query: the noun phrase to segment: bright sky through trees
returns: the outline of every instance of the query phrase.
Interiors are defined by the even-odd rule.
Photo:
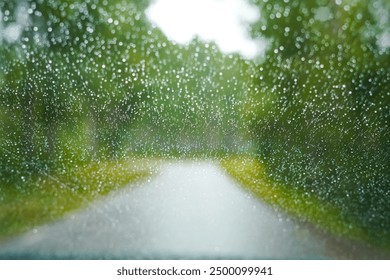
[[[205,41],[212,41],[216,43],[223,53],[229,53],[237,52],[246,58],[250,59],[258,56],[264,53],[266,46],[266,41],[259,39],[251,39],[248,30],[249,24],[259,20],[260,16],[258,9],[244,0],[156,0],[146,11],[147,18],[155,24],[172,40],[181,44],[186,44],[196,37],[196,36]]]

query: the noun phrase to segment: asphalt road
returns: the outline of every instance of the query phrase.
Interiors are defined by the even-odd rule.
[[[111,194],[83,210],[69,214],[63,219],[53,223],[39,227],[0,246],[0,258],[45,259],[180,259],[327,259],[336,257],[329,248],[329,242],[318,234],[314,234],[310,228],[293,221],[283,214],[278,212],[244,190],[215,163],[210,161],[185,161],[164,163],[158,175],[144,182],[129,186]]]

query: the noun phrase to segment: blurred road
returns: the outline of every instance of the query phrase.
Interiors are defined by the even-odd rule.
[[[0,258],[19,258],[108,259],[242,259],[328,259],[332,257],[323,238],[315,234],[305,226],[299,225],[247,193],[214,162],[206,161],[185,161],[181,162],[169,162],[162,165],[159,175],[149,180],[113,193],[84,210],[70,214],[60,221],[37,228],[7,243],[0,246]]]

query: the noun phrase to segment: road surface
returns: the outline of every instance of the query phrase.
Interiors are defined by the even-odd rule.
[[[306,226],[300,225],[262,202],[244,190],[215,163],[211,161],[183,161],[164,163],[158,175],[146,181],[121,189],[94,203],[87,208],[70,214],[63,219],[53,223],[39,227],[5,244],[0,245],[0,258],[18,258],[103,259],[328,259],[333,257],[324,238],[315,234]]]

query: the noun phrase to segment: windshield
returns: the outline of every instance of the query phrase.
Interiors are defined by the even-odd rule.
[[[321,0],[309,1],[247,0],[157,1],[105,0],[74,1],[12,0],[0,4],[0,258],[187,258],[270,258],[274,259],[331,258],[388,258],[390,249],[390,18],[389,1]],[[120,240],[125,240],[129,245],[122,248]],[[342,254],[336,247],[346,248]]]

